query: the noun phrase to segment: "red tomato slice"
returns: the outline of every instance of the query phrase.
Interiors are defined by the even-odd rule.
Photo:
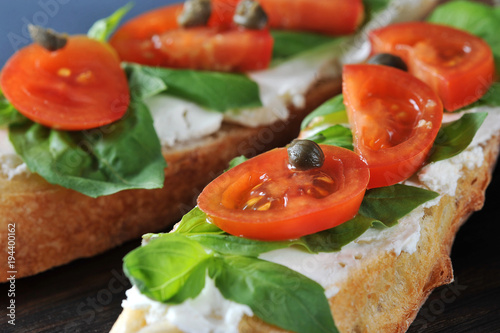
[[[392,25],[387,27],[372,31],[370,37],[373,53],[390,53],[400,56],[407,64],[411,73],[432,87],[442,99],[445,109],[452,112],[477,100],[487,92],[494,79],[495,66],[492,52],[488,44],[481,39],[466,32],[446,26],[422,22],[413,22]]]
[[[295,171],[289,168],[286,148],[276,149],[258,156],[224,173],[206,187],[198,198],[198,206],[214,224],[232,235],[261,240],[276,240],[295,239],[305,235],[328,229],[347,221],[356,215],[364,195],[370,177],[367,165],[360,156],[344,148],[322,145],[321,147],[325,155],[325,161],[322,167],[305,171]]]
[[[280,28],[294,30],[303,30],[334,35],[347,35],[355,32],[364,19],[364,8],[362,0],[301,0],[259,0],[269,19],[270,28]]]
[[[227,12],[213,12],[210,26],[183,29],[177,25],[177,18],[182,10],[182,5],[173,5],[154,10],[137,17],[128,22],[115,33],[109,42],[117,51],[122,60],[153,66],[224,71],[247,71],[267,68],[271,60],[273,44],[272,35],[266,30],[251,30],[229,27],[221,23],[217,27],[216,18],[222,16],[222,20],[227,16]]]
[[[50,127],[63,130],[81,130],[93,128],[105,125],[120,119],[125,113],[128,107],[130,98],[127,80],[124,72],[121,68],[119,59],[113,49],[108,45],[84,36],[74,36],[69,38],[65,47],[59,50],[51,52],[36,44],[30,45],[22,49],[12,56],[6,64],[1,74],[0,83],[6,97],[18,111],[31,120]]]
[[[424,164],[441,125],[443,110],[441,101],[434,91],[424,83],[413,76],[398,69],[377,65],[345,65],[343,71],[343,88],[346,106],[350,123],[353,131],[355,151],[365,158],[370,168],[370,182],[367,188],[372,188],[393,185],[410,177]]]

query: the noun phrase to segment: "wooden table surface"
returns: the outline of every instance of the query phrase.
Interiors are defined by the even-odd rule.
[[[90,259],[82,259],[31,278],[21,279],[16,282],[16,298],[17,310],[15,327],[7,324],[6,303],[8,286],[4,284],[0,285],[1,302],[0,307],[0,332],[108,332],[121,311],[121,303],[126,289],[131,286],[123,274],[120,263],[124,255],[139,245],[140,241],[136,240],[127,243],[120,247]],[[436,289],[425,304],[408,332],[412,333],[423,332],[429,333],[438,332],[500,332],[500,170],[497,166],[493,180],[487,192],[487,201],[483,210],[474,214],[458,233],[452,252],[452,258],[456,281],[450,285]],[[14,20],[18,25],[13,31],[19,30],[23,19],[0,7],[1,32],[7,34],[5,25]],[[88,0],[100,4],[102,11],[106,14],[106,9],[102,7],[116,8],[116,1],[103,2]],[[154,1],[144,0],[138,4],[143,7],[152,6]],[[34,7],[28,16],[37,14],[41,7]],[[82,23],[77,20],[76,24],[81,27]],[[65,12],[61,4],[60,13]]]

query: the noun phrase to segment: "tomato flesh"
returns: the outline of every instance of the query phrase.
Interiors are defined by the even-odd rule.
[[[36,44],[30,45],[22,49],[12,56],[6,64],[0,78],[0,83],[4,94],[17,110],[28,118],[43,125],[62,130],[81,130],[93,128],[105,125],[120,119],[125,113],[128,107],[130,99],[128,85],[125,74],[121,68],[119,59],[113,49],[107,45],[84,36],[69,37],[65,47],[59,50],[51,52]]]
[[[361,157],[353,152],[343,148],[321,145],[326,158],[323,167],[304,171],[297,171],[289,167],[286,148],[279,148],[260,155],[224,173],[205,188],[198,199],[198,207],[207,214],[209,220],[225,231],[233,235],[262,240],[276,240],[295,239],[305,235],[328,229],[347,221],[356,215],[364,195],[370,177],[367,165]]]
[[[412,22],[393,25],[372,31],[370,37],[373,53],[392,53],[402,58],[408,66],[409,72],[431,86],[439,95],[446,110],[453,111],[468,105],[477,100],[487,92],[494,79],[495,66],[492,51],[488,44],[479,38],[466,32],[446,26],[422,22]]]
[[[175,5],[157,9],[137,17],[128,22],[111,37],[110,44],[116,49],[122,61],[136,62],[144,65],[207,70],[242,72],[267,68],[271,60],[273,44],[273,40],[268,30],[249,30],[234,27],[224,23],[227,18],[227,7],[214,6],[214,8],[222,8],[220,13],[214,12],[208,26],[189,28],[178,27],[177,18],[182,10],[182,5]]]
[[[393,185],[410,177],[423,165],[429,153],[441,125],[443,109],[439,98],[431,88],[418,79],[403,71],[385,66],[377,65],[345,65],[343,72],[343,87],[349,122],[353,130],[355,151],[365,158],[370,169],[370,181],[367,188],[372,188]]]

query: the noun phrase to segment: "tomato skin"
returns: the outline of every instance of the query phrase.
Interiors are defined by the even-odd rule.
[[[161,60],[149,64],[153,65],[177,68],[183,68],[235,72],[241,72],[267,68],[271,60],[273,44],[272,38],[267,30],[254,30],[232,29],[221,32],[218,28],[198,27],[197,28],[181,29],[168,31],[153,39],[158,46],[156,53]]]
[[[477,100],[487,92],[494,79],[495,68],[493,54],[488,44],[481,39],[464,31],[441,25],[422,22],[413,22],[396,24],[372,31],[369,36],[372,46],[372,53],[392,53],[402,58],[408,66],[411,73],[432,87],[440,96],[447,111],[453,111],[468,105]]]
[[[269,24],[271,28],[277,28],[295,30],[303,30],[333,35],[346,35],[354,33],[364,19],[364,8],[362,0],[313,0],[258,0],[269,17]]]
[[[271,241],[276,240],[296,239],[302,236],[331,228],[349,220],[356,215],[366,190],[370,175],[366,164],[363,159],[353,152],[343,148],[321,145],[326,158],[324,165],[320,168],[304,171],[292,172],[288,166],[288,156],[286,148],[279,148],[260,155],[224,173],[206,187],[198,198],[198,207],[206,213],[210,221],[225,231],[233,235],[254,239]],[[271,184],[269,192],[274,193],[273,202],[277,202],[276,206],[263,211],[240,208],[247,199],[246,193],[264,184]],[[317,197],[306,195],[310,182],[302,182],[302,178],[315,177],[317,171],[323,178],[325,174],[333,180],[329,195]]]
[[[93,128],[105,125],[120,119],[125,113],[128,107],[130,99],[128,84],[124,71],[120,68],[120,62],[114,50],[108,45],[89,38],[85,36],[74,36],[69,38],[65,47],[59,50],[51,52],[36,44],[30,45],[20,50],[10,58],[3,69],[0,79],[0,84],[6,97],[18,111],[30,119],[43,125],[62,130],[81,130]]]
[[[434,91],[424,83],[406,72],[385,66],[384,65],[345,65],[343,71],[343,87],[345,100],[349,121],[353,130],[355,151],[365,158],[370,169],[370,181],[367,188],[373,188],[392,185],[402,181],[413,175],[423,164],[428,156],[441,125],[443,110],[441,101]]]
[[[268,67],[272,56],[273,40],[268,30],[251,30],[236,28],[226,23],[227,17],[227,6],[213,8],[222,8],[222,13],[214,12],[208,26],[182,29],[177,22],[177,16],[181,13],[183,4],[159,8],[139,16],[128,22],[115,33],[110,40],[110,44],[115,48],[123,61],[135,62],[145,65],[206,70],[229,71],[235,71],[239,72],[263,69]]]

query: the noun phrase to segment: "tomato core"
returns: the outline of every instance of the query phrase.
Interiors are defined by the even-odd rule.
[[[361,115],[364,119],[359,121],[361,128],[359,128],[360,138],[364,144],[373,150],[377,150],[397,146],[410,138],[421,114],[418,106],[413,99],[404,100],[400,100],[392,98],[386,98],[379,96],[368,97],[363,107],[372,110],[372,112]]]
[[[240,201],[235,205],[231,204],[235,209],[265,211],[272,209],[280,209],[287,208],[290,202],[293,202],[297,197],[304,196],[309,196],[315,199],[320,199],[324,198],[332,193],[336,190],[336,183],[334,179],[324,172],[316,170],[310,170],[308,171],[292,171],[285,177],[274,179],[265,174],[258,178],[259,182],[254,186],[242,190]]]

